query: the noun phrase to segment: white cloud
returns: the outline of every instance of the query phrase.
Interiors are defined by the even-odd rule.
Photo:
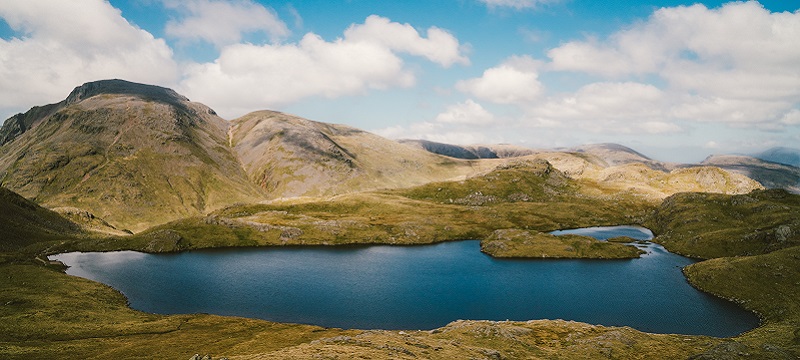
[[[543,85],[539,82],[537,69],[542,65],[531,57],[511,57],[500,65],[485,70],[481,77],[460,81],[456,84],[456,89],[470,94],[478,98],[501,104],[526,104],[536,99],[543,93]]]
[[[489,112],[483,108],[480,104],[476,103],[469,98],[467,101],[449,106],[446,111],[440,114],[436,117],[436,121],[442,123],[457,124],[480,125],[487,125],[494,122],[494,116]]]
[[[636,132],[657,133],[667,133],[681,131],[679,126],[663,121],[665,104],[667,100],[664,93],[653,85],[630,82],[617,83],[609,82],[607,83],[593,83],[580,88],[576,93],[552,98],[534,107],[529,108],[526,114],[530,125],[538,127],[552,127],[578,129],[601,133],[632,133]]]
[[[406,127],[402,126],[395,126],[382,129],[372,130],[373,133],[391,139],[417,139],[457,145],[468,145],[492,143],[503,143],[503,138],[494,134],[490,135],[483,131],[477,131],[473,129],[460,127],[449,124],[426,122],[414,123]]]
[[[209,42],[219,47],[240,42],[244,33],[262,32],[268,35],[273,42],[283,39],[290,33],[285,23],[278,18],[274,11],[250,0],[221,1],[217,0],[164,0],[165,6],[179,11],[183,17],[178,20],[173,19],[167,22],[165,31],[168,36],[193,41],[200,40]]]
[[[735,99],[719,97],[690,96],[683,99],[672,107],[671,112],[674,117],[703,122],[724,122],[732,125],[741,126],[756,125],[766,127],[778,125],[779,120],[790,114],[792,110],[785,110],[792,105],[781,101],[766,101],[758,99]]]
[[[392,87],[407,87],[415,84],[415,75],[404,64],[398,53],[407,53],[425,58],[445,66],[455,62],[464,62],[466,58],[458,50],[458,41],[450,35],[434,28],[428,30],[429,38],[423,38],[409,26],[391,22],[383,18],[371,16],[361,25],[353,25],[348,28],[343,37],[330,42],[313,33],[307,33],[299,43],[257,45],[239,44],[222,47],[220,57],[212,63],[194,64],[188,67],[180,89],[189,97],[211,105],[224,115],[239,115],[254,109],[280,107],[307,97],[320,96],[331,98],[362,93],[370,89],[384,89]],[[398,39],[393,39],[387,35],[397,35]]]
[[[780,121],[782,124],[789,125],[800,125],[800,109],[792,109],[783,116]]]
[[[664,90],[674,98],[671,113],[684,119],[722,122],[742,126],[750,125],[779,127],[789,123],[781,121],[800,105],[800,12],[771,13],[756,2],[732,2],[715,9],[709,9],[702,5],[663,8],[655,12],[648,20],[613,34],[603,41],[592,38],[583,41],[574,41],[550,50],[548,69],[552,71],[576,71],[620,79],[656,75],[666,83]],[[677,94],[693,94],[687,97]]]
[[[478,0],[491,8],[504,7],[508,7],[520,10],[521,9],[531,8],[535,8],[540,5],[545,4],[558,2],[561,0]]]
[[[426,58],[447,68],[455,63],[469,65],[469,59],[461,53],[464,49],[456,38],[447,31],[434,27],[427,29],[427,38],[423,38],[411,25],[392,22],[387,18],[371,15],[365,20],[364,24],[353,24],[345,31],[344,36],[348,41],[373,43],[387,48],[397,52],[402,52]]]
[[[128,23],[108,2],[100,0],[85,0],[78,6],[71,0],[0,1],[0,15],[16,33],[15,37],[8,39],[0,39],[0,109],[20,111],[28,107],[61,100],[76,86],[88,81],[110,78],[123,78],[128,80],[170,86],[176,82],[178,73],[176,64],[172,58],[172,51],[163,40],[154,38],[151,34]]]

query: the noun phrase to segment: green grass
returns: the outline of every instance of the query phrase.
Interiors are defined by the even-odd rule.
[[[581,258],[604,259],[623,259],[636,258],[645,252],[635,247],[612,242],[600,241],[587,236],[575,235],[567,235],[557,236],[544,233],[512,229],[495,231],[491,236],[481,242],[481,251],[494,257],[511,258]]]
[[[777,191],[761,191],[746,195],[677,194],[657,208],[648,203],[622,194],[587,195],[585,184],[549,180],[555,175],[525,167],[505,168],[481,178],[453,183],[441,183],[400,191],[352,194],[325,200],[311,200],[235,206],[214,212],[210,216],[189,218],[158,226],[135,236],[102,238],[32,239],[23,247],[0,254],[0,259],[13,259],[0,266],[0,356],[15,359],[64,357],[104,359],[134,357],[188,358],[195,353],[236,358],[362,358],[385,359],[408,358],[602,358],[646,359],[723,358],[791,359],[800,357],[800,272],[796,225],[799,196]],[[612,242],[599,242],[581,237],[558,238],[541,233],[562,228],[641,223],[649,225],[666,248],[696,257],[716,258],[685,267],[686,278],[696,287],[734,301],[759,314],[765,322],[759,328],[728,340],[699,336],[646,334],[632,329],[547,320],[523,322],[460,321],[433,331],[418,332],[342,330],[206,315],[163,316],[129,310],[123,296],[105,285],[66,275],[30,259],[30,251],[106,250],[133,249],[155,252],[231,246],[330,245],[356,243],[414,244],[463,239],[483,239],[483,250],[496,256],[515,256],[623,257],[616,252],[637,249]],[[469,195],[479,191],[484,198]]]
[[[72,238],[87,235],[79,226],[63,218],[55,212],[45,209],[9,190],[0,186],[0,228],[3,232],[0,236],[0,251],[20,251],[32,244],[35,248],[38,242]]]
[[[730,196],[717,194],[683,193],[674,195],[666,199],[644,224],[659,236],[655,240],[671,251],[693,257],[708,259],[719,257],[756,255],[794,246],[800,245],[800,196],[790,194],[782,190],[765,190],[743,195]]]
[[[208,216],[183,219],[155,227],[134,236],[67,244],[54,250],[78,249],[99,251],[129,249],[153,252],[164,252],[216,247],[247,246],[376,244],[423,244],[466,239],[485,239],[498,229],[523,229],[544,232],[568,228],[639,223],[655,207],[634,197],[618,196],[589,196],[580,192],[581,185],[566,178],[545,162],[524,162],[501,168],[484,176],[459,182],[438,183],[402,190],[342,195],[326,200],[315,199],[233,206],[214,212]],[[583,249],[612,248],[605,245],[577,246],[581,249],[578,257],[590,257],[591,253]]]

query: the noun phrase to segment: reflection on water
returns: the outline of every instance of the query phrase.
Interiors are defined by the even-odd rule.
[[[650,332],[731,336],[756,326],[758,321],[754,315],[726,302],[697,291],[687,284],[680,269],[693,261],[671,253],[655,243],[639,244],[648,254],[639,259],[605,261],[591,260],[495,259],[479,252],[479,241],[461,241],[422,246],[308,247],[210,250],[156,255],[129,252],[60,254],[52,257],[69,265],[68,273],[109,284],[125,294],[133,308],[154,313],[211,313],[344,328],[433,329],[458,319],[520,320],[539,319],[565,319],[605,325],[629,326]],[[640,239],[644,231],[634,237],[629,227],[621,230],[621,234]],[[602,236],[615,237],[607,233],[610,229],[604,227]]]
[[[557,235],[565,235],[570,234],[590,236],[600,240],[606,240],[615,237],[624,236],[639,240],[650,240],[654,237],[652,231],[646,228],[638,226],[608,226],[606,227],[593,227],[573,229],[552,231],[550,234]]]

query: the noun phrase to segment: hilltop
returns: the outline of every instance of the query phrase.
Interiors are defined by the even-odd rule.
[[[795,193],[800,193],[800,168],[775,162],[766,161],[753,157],[738,155],[712,155],[705,159],[701,164],[702,165],[718,167],[736,173],[741,174],[759,182],[766,188],[771,189],[783,189]]]
[[[74,89],[65,100],[17,115],[8,120],[0,131],[0,137],[6,141],[0,148],[0,179],[3,185],[46,207],[72,207],[89,211],[121,229],[141,230],[155,223],[204,213],[235,202],[254,201],[263,197],[260,191],[250,183],[227,145],[227,122],[216,116],[214,111],[204,105],[192,102],[169,89],[117,80],[107,80],[84,84]]]
[[[257,111],[231,121],[231,143],[251,181],[263,189],[269,198],[308,196],[325,196],[386,188],[400,188],[479,173],[482,166],[472,162],[451,159],[381,137],[365,131],[347,126],[314,121],[274,111]]]

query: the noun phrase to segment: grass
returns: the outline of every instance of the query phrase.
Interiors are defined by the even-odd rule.
[[[505,229],[523,229],[544,232],[566,228],[639,223],[655,207],[634,197],[618,196],[612,199],[604,196],[589,196],[580,192],[581,185],[565,177],[544,161],[518,163],[500,168],[483,176],[459,182],[435,183],[408,189],[343,195],[325,200],[315,199],[234,206],[214,212],[208,216],[183,219],[152,228],[134,236],[71,243],[52,249],[57,252],[72,249],[100,251],[130,249],[153,252],[165,252],[204,248],[241,246],[380,244],[424,244],[456,240],[489,238],[495,231]],[[574,257],[632,257],[636,252],[610,244],[587,244],[583,241],[570,241]],[[565,251],[557,256],[570,256]]]
[[[684,193],[674,195],[666,199],[644,224],[658,235],[656,240],[671,251],[693,257],[706,259],[721,257],[758,255],[785,248],[800,245],[800,196],[790,194],[783,190],[762,190],[748,194],[731,196],[718,194]]]
[[[604,259],[621,259],[636,258],[645,252],[635,247],[612,242],[600,241],[587,236],[575,235],[567,235],[557,236],[544,233],[513,229],[495,231],[491,236],[481,242],[481,251],[494,257],[509,258],[581,258]]]
[[[206,216],[175,221],[129,237],[56,239],[44,238],[0,254],[0,259],[13,259],[0,266],[0,357],[15,359],[64,357],[106,359],[135,356],[185,359],[197,353],[234,359],[357,358],[389,359],[420,358],[546,358],[551,359],[600,358],[649,359],[721,358],[790,359],[800,357],[800,274],[795,215],[800,196],[777,191],[763,191],[745,195],[678,194],[656,207],[635,197],[589,189],[586,184],[559,179],[560,174],[524,164],[461,182],[431,184],[413,189],[344,195],[326,200],[311,199],[229,207]],[[601,244],[581,237],[556,238],[540,233],[561,228],[638,223],[649,225],[666,248],[696,257],[715,258],[686,267],[684,273],[693,286],[736,302],[760,315],[764,321],[759,328],[729,339],[671,334],[649,334],[623,327],[606,327],[556,320],[537,320],[524,322],[460,321],[432,331],[341,330],[199,314],[167,316],[142,313],[129,309],[123,296],[105,285],[69,276],[31,260],[20,249],[43,251],[135,249],[156,252],[212,247],[300,244],[331,245],[358,242],[412,244],[471,238],[483,239],[483,250],[500,256],[558,256],[559,251],[590,258],[632,248],[610,242]]]

